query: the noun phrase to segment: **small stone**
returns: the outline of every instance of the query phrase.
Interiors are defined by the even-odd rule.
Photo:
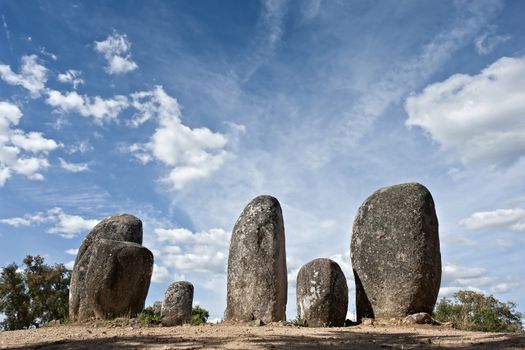
[[[347,312],[348,302],[348,290],[345,276],[338,264],[330,259],[316,259],[302,266],[298,274],[296,287],[297,305],[297,314],[299,318],[303,320],[305,325],[311,327],[344,326]]]
[[[152,309],[154,313],[160,315],[161,313],[162,305],[162,301],[155,301],[153,304]]]
[[[161,314],[162,318],[161,321],[164,326],[177,326],[191,323],[192,313],[192,308],[194,289],[193,285],[191,283],[184,281],[179,281],[171,284],[166,291],[163,303],[162,304]]]
[[[252,324],[255,326],[264,326],[264,322],[262,320],[258,319],[254,320]]]
[[[422,312],[420,313],[413,314],[408,316],[403,319],[402,323],[407,325],[420,324],[432,324],[435,322],[431,316],[431,315],[427,313]]]
[[[375,322],[374,319],[367,318],[363,318],[361,321],[361,324],[364,326],[373,326]]]

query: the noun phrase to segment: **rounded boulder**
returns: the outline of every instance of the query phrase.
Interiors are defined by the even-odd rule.
[[[171,284],[166,291],[161,310],[162,324],[166,326],[176,326],[191,323],[192,315],[192,307],[194,291],[194,287],[191,283],[184,281],[179,281]]]
[[[348,307],[348,289],[345,276],[339,265],[330,259],[320,258],[312,261],[302,266],[298,273],[296,286],[297,308],[297,315],[303,321],[305,325],[311,327],[344,326]]]
[[[420,312],[431,313],[438,295],[441,278],[441,260],[437,218],[433,198],[427,188],[418,183],[407,183],[380,189],[367,198],[358,210],[354,220],[351,242],[351,257],[356,285],[356,308],[358,321],[364,318],[384,318],[401,317]]]

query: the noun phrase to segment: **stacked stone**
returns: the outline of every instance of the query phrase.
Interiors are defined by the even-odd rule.
[[[75,321],[81,321],[92,317],[101,318],[109,318],[124,315],[135,315],[143,309],[150,283],[153,267],[153,255],[148,249],[142,246],[142,222],[131,214],[109,216],[96,225],[83,241],[76,258],[71,278],[69,305],[70,320]]]

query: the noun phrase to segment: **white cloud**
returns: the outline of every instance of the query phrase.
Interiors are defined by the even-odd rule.
[[[67,249],[65,252],[66,254],[76,256],[78,254],[78,250],[80,249],[75,249],[71,248],[73,249]]]
[[[477,52],[480,55],[485,55],[489,54],[495,50],[499,45],[508,41],[511,39],[511,36],[507,34],[505,35],[496,35],[496,27],[492,26],[486,31],[480,35],[474,40],[474,44]]]
[[[131,125],[138,126],[151,119],[157,120],[158,126],[148,144],[132,144],[129,149],[132,154],[143,163],[149,162],[153,158],[172,169],[165,179],[174,190],[180,190],[187,184],[198,179],[206,178],[219,169],[224,162],[228,158],[229,154],[224,148],[228,140],[225,135],[213,132],[206,128],[191,128],[182,124],[180,107],[176,99],[169,96],[161,86],[157,86],[154,90],[132,94],[132,106],[140,112],[131,120]]]
[[[515,208],[513,209],[499,209],[491,211],[475,212],[470,217],[463,219],[459,222],[461,226],[471,230],[488,229],[509,229],[517,231],[525,230],[525,209],[519,208]]]
[[[171,281],[173,277],[172,275],[166,267],[157,265],[158,264],[154,264],[153,268],[153,272],[151,280],[152,282],[157,283]]]
[[[525,58],[515,58],[503,57],[484,69],[477,75],[456,74],[444,81],[429,85],[419,94],[407,98],[405,107],[409,117],[405,123],[409,126],[419,126],[446,149],[454,149],[464,164],[476,161],[484,161],[496,165],[510,164],[523,156],[525,151]]]
[[[139,66],[131,59],[131,55],[129,52],[131,45],[126,34],[122,35],[115,32],[103,41],[95,41],[95,50],[103,55],[107,61],[108,65],[105,69],[108,74],[123,74],[135,70]]]
[[[84,84],[84,79],[80,78],[81,74],[81,72],[76,70],[70,69],[63,73],[58,74],[57,78],[60,82],[72,84],[74,89],[77,89],[78,86]]]
[[[80,153],[83,154],[87,152],[91,151],[94,149],[92,145],[86,140],[87,141],[82,141],[74,144],[68,147],[66,150],[67,153],[70,154]]]
[[[4,101],[0,101],[0,187],[4,186],[7,180],[14,174],[18,174],[23,175],[32,180],[43,180],[43,175],[39,172],[49,167],[49,163],[46,157],[50,151],[56,150],[60,145],[52,139],[46,139],[40,132],[31,132],[27,133],[19,129],[12,128],[19,124],[22,114],[21,110],[16,105]]]
[[[15,218],[0,219],[0,223],[1,223],[16,227],[25,226],[29,226],[31,225],[31,221],[29,219],[20,217],[13,217]]]
[[[9,66],[4,64],[0,64],[0,78],[9,84],[14,85],[20,85],[29,91],[32,97],[39,97],[44,89],[47,78],[48,70],[37,62],[37,55],[27,55],[21,57],[21,66],[19,74],[13,72]]]
[[[60,165],[64,170],[75,173],[87,171],[89,171],[89,165],[86,163],[71,163],[66,161],[62,158],[59,158],[60,164]]]
[[[91,230],[98,222],[98,220],[92,219],[86,219],[80,216],[67,214],[59,207],[55,207],[45,212],[39,212],[35,214],[27,214],[22,217],[18,217],[2,219],[1,218],[0,223],[10,225],[15,227],[24,226],[32,226],[44,224],[53,224],[47,231],[48,233],[57,234],[65,238],[73,238],[79,234]]]
[[[224,274],[227,263],[228,250],[230,238],[230,233],[220,229],[214,229],[194,233],[189,230],[181,228],[173,229],[156,228],[154,231],[158,245],[162,247],[159,259],[162,263],[162,266],[173,268],[180,273],[203,272],[207,272],[217,274]]]
[[[122,95],[117,95],[112,98],[104,99],[98,96],[92,97],[85,95],[81,95],[74,91],[62,93],[59,91],[49,89],[46,103],[55,108],[62,113],[75,112],[85,117],[93,117],[96,123],[101,124],[116,119],[119,113],[129,105],[127,97]]]

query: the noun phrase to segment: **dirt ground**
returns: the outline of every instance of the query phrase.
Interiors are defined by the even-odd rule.
[[[424,325],[419,326],[392,326],[380,325],[356,326],[341,328],[307,328],[280,324],[260,326],[213,324],[197,326],[165,327],[147,327],[136,324],[121,325],[102,321],[79,325],[61,325],[38,329],[4,332],[0,332],[0,349],[17,349],[21,350],[38,349],[165,349],[173,349],[438,349],[525,349],[525,333],[512,334],[469,332],[455,330],[448,327]]]

